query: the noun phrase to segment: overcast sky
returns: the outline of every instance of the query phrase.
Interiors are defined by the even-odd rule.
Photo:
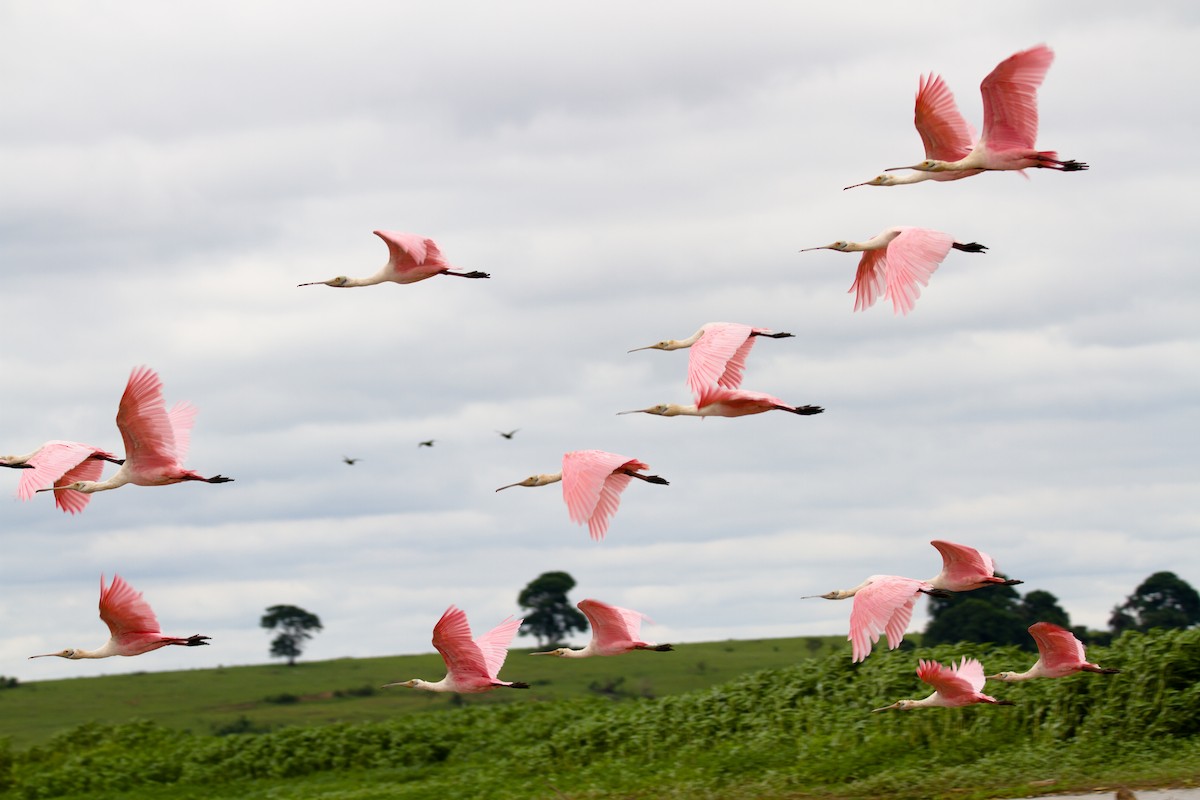
[[[0,251],[4,320],[0,351],[0,453],[26,453],[48,439],[74,439],[120,452],[114,412],[132,367],[145,364],[160,372],[168,405],[189,399],[199,410],[187,466],[236,480],[97,493],[82,516],[59,513],[48,495],[17,501],[18,471],[0,474],[0,673],[22,679],[266,662],[270,636],[257,625],[267,605],[299,604],[326,625],[304,652],[311,659],[430,651],[431,626],[450,603],[465,609],[477,633],[518,612],[517,592],[542,571],[566,570],[579,581],[571,599],[591,597],[649,613],[648,638],[673,642],[846,633],[851,604],[799,599],[885,573],[930,578],[941,566],[930,539],[945,538],[990,552],[1003,572],[1056,595],[1075,623],[1096,627],[1151,572],[1167,569],[1200,586],[1197,501],[1200,359],[1194,144],[1199,139],[1200,9],[1188,3],[1030,2],[995,8],[954,3],[337,3],[0,3]],[[1044,41],[1057,53],[1040,94],[1039,147],[1091,163],[1090,172],[991,173],[947,184],[841,189],[924,156],[911,119],[919,75],[940,72],[972,125],[981,126],[980,81],[1003,58]],[[735,420],[615,415],[661,402],[689,402],[685,352],[625,352],[721,319],[797,334],[755,346],[742,387],[828,409],[814,418],[774,412]],[[926,226],[991,248],[984,256],[951,252],[907,318],[883,304],[853,313],[855,255],[800,248],[871,237],[890,225]],[[631,485],[602,543],[569,520],[559,486],[494,490],[534,473],[558,471],[564,451],[597,448],[642,459],[671,486]],[[28,654],[101,645],[108,633],[96,616],[99,576],[117,572],[147,596],[168,635],[209,634],[213,646],[95,662],[27,661]],[[296,283],[375,273],[387,256],[373,229],[411,231],[436,239],[450,263],[493,276],[342,290]]]

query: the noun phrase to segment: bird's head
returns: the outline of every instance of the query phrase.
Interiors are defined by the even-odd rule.
[[[640,347],[629,350],[626,352],[633,352],[648,349],[656,349],[668,351],[682,348],[678,341],[670,339],[666,340],[663,340],[648,346]]]
[[[1006,671],[992,675],[986,676],[986,680],[1013,681],[1019,673],[1011,671]]]
[[[873,712],[877,712],[891,710],[909,710],[917,706],[916,700],[901,700],[888,706],[875,709],[873,709]]]
[[[299,284],[297,286],[318,285],[325,285],[335,287],[345,287],[349,280],[348,276],[337,276],[337,277],[324,281],[310,282]]]
[[[385,688],[401,686],[409,688],[419,688],[426,682],[418,678],[405,681],[386,684],[381,688]]]
[[[645,413],[664,416],[673,416],[678,414],[678,406],[671,404],[658,404],[648,408],[618,412],[619,415],[638,413]]]
[[[803,599],[807,599],[818,598],[836,600],[845,599],[853,596],[854,593],[846,590],[834,590],[823,594],[800,597]]]
[[[849,250],[852,244],[853,243],[843,240],[839,240],[828,245],[815,247],[805,248],[799,251],[803,252],[822,249],[827,249],[845,252]]]
[[[869,181],[844,187],[845,190],[862,186],[890,186],[897,184],[897,177],[885,174],[880,174]]]
[[[888,168],[885,171],[889,172],[902,170],[906,169],[927,172],[936,172],[945,171],[946,162],[932,159],[927,159],[911,166]]]
[[[29,658],[49,657],[54,656],[69,659],[75,659],[79,658],[77,649],[73,648],[67,648],[57,652],[30,656]]]
[[[79,481],[59,486],[49,487],[36,490],[36,492],[57,491],[61,491],[72,490],[90,494],[95,491],[96,482],[92,481]]]
[[[562,648],[558,648],[551,651],[529,653],[530,655],[549,656],[556,656],[560,657],[565,656],[569,649],[564,647]]]
[[[541,486],[556,482],[561,480],[561,474],[540,474],[538,475],[533,475],[521,481],[500,487],[494,491],[496,492],[516,486],[523,486],[530,487]]]

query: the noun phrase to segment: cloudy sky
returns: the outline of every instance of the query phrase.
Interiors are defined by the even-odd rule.
[[[450,603],[464,607],[478,632],[517,612],[516,593],[542,571],[567,570],[579,581],[574,594],[641,609],[656,619],[647,636],[670,642],[845,633],[850,604],[799,599],[886,573],[930,578],[941,566],[929,539],[960,541],[991,553],[1004,572],[1057,595],[1075,623],[1103,628],[1110,612],[1149,573],[1167,568],[1200,586],[1197,507],[1200,329],[1193,195],[1200,171],[1186,152],[1200,136],[1193,78],[1200,70],[1200,11],[1189,4],[1027,3],[994,10],[954,3],[545,3],[212,3],[194,7],[148,2],[0,4],[0,274],[3,278],[0,453],[24,453],[53,438],[122,450],[113,415],[131,368],[144,363],[160,372],[168,404],[187,399],[200,409],[187,466],[236,481],[97,493],[82,516],[59,513],[48,495],[16,500],[17,471],[0,475],[0,674],[29,679],[265,662],[270,637],[257,624],[267,605],[299,604],[326,624],[305,655],[314,659],[429,651],[430,627]],[[1088,173],[992,173],[953,183],[841,190],[923,156],[911,109],[920,74],[942,73],[971,124],[982,123],[978,83],[1002,58],[1043,41],[1057,53],[1042,90],[1039,146],[1092,164]],[[661,402],[689,402],[685,352],[628,351],[720,319],[796,333],[754,347],[743,387],[828,409],[816,418],[773,413],[730,421],[615,414]],[[854,255],[800,248],[869,237],[892,224],[930,227],[991,248],[985,256],[951,252],[907,318],[883,304],[853,313]],[[493,491],[533,473],[558,471],[563,452],[594,447],[642,459],[671,486],[631,485],[603,543],[570,522],[558,486]],[[168,634],[210,634],[212,647],[96,662],[27,661],[28,654],[101,645],[107,634],[96,615],[99,575],[117,572],[146,594]],[[342,290],[296,283],[375,273],[387,257],[372,229],[412,231],[435,239],[451,263],[493,276]]]

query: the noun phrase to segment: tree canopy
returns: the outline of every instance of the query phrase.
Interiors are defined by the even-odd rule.
[[[280,633],[270,644],[270,657],[287,658],[289,666],[294,666],[296,660],[302,653],[303,643],[314,636],[314,631],[322,630],[321,622],[317,616],[298,607],[290,605],[276,605],[269,608],[260,621],[261,627],[270,630],[280,629]]]
[[[524,617],[524,622],[519,632],[520,635],[532,635],[536,637],[539,647],[559,645],[572,631],[585,631],[588,627],[586,617],[571,604],[566,595],[576,585],[576,581],[566,572],[556,571],[543,573],[528,584],[519,594],[518,602],[521,607],[530,610]]]
[[[1187,628],[1200,623],[1200,595],[1192,586],[1172,572],[1162,571],[1148,576],[1121,605],[1115,607],[1109,621],[1109,626],[1116,635],[1130,629],[1144,632],[1154,628]]]
[[[1029,626],[1038,621],[1051,622],[1069,628],[1069,618],[1052,593],[1042,590],[1032,590],[1023,597],[1012,586],[995,585],[963,593],[955,593],[948,597],[930,597],[929,621],[922,640],[924,646],[963,641],[1017,645],[1030,651],[1037,648],[1027,631]]]

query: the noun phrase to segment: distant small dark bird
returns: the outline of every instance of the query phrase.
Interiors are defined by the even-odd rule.
[[[418,443],[418,447],[433,447],[435,440],[430,440],[422,441]]]
[[[348,465],[353,465],[361,459],[357,458],[352,458],[343,456],[343,462]]]
[[[495,431],[505,439],[511,440],[516,432],[521,429],[514,429],[508,432],[499,431]]]

